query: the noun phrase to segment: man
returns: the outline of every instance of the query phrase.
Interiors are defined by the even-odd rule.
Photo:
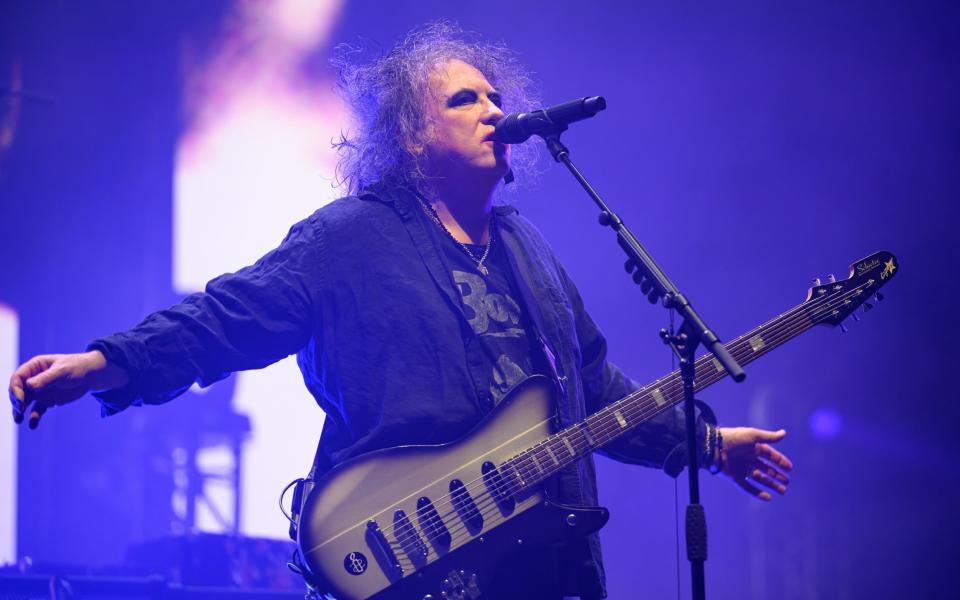
[[[293,227],[281,245],[248,268],[211,280],[204,293],[192,295],[175,307],[152,314],[132,330],[94,341],[85,353],[36,356],[16,370],[9,384],[15,419],[36,426],[47,409],[95,391],[106,415],[136,404],[166,402],[197,381],[206,386],[236,370],[260,368],[295,352],[307,386],[327,415],[312,475],[319,476],[340,462],[370,451],[402,445],[446,443],[466,435],[521,379],[539,372],[557,381],[556,417],[565,428],[639,387],[606,360],[606,343],[584,308],[576,288],[540,234],[511,207],[492,203],[501,183],[528,164],[523,154],[492,140],[495,123],[503,117],[504,101],[522,106],[527,81],[512,54],[502,47],[471,41],[452,24],[434,23],[411,33],[384,57],[365,65],[341,61],[344,88],[359,120],[358,130],[341,142],[340,174],[355,194],[326,206]],[[769,445],[786,434],[747,428],[717,428],[705,406],[697,425],[700,463],[724,470],[743,490],[765,501],[786,489],[789,459]],[[557,550],[543,550],[530,562],[537,584],[502,578],[485,598],[552,598],[573,594],[592,599],[606,596],[598,539],[595,535]],[[676,413],[667,410],[604,450],[615,459],[681,472],[686,450]],[[548,490],[559,502],[596,505],[596,478],[591,458],[557,475]]]

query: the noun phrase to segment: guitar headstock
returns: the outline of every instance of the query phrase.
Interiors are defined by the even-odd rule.
[[[834,326],[840,325],[843,320],[852,315],[856,318],[855,310],[862,306],[866,311],[873,307],[871,300],[882,300],[883,296],[878,293],[880,288],[892,279],[899,270],[899,262],[890,252],[881,251],[852,264],[848,278],[841,281],[830,281],[821,285],[818,279],[808,293],[807,299],[802,306],[814,324],[824,324]]]

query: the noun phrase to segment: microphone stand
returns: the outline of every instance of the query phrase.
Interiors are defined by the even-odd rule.
[[[705,513],[700,503],[694,393],[695,369],[694,353],[701,342],[736,383],[742,382],[746,376],[741,367],[694,310],[688,300],[676,287],[619,217],[613,212],[571,161],[568,148],[560,141],[560,134],[567,129],[566,124],[556,123],[554,131],[541,135],[555,161],[565,165],[600,209],[599,223],[616,231],[618,243],[628,256],[626,268],[652,304],[661,299],[664,307],[678,312],[684,320],[678,334],[662,329],[659,335],[679,359],[683,385],[687,448],[690,503],[687,507],[685,518],[687,557],[691,564],[692,596],[694,600],[705,600],[704,563],[707,557],[707,536]]]

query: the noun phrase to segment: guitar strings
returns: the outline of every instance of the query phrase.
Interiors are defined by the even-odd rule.
[[[865,283],[837,296],[831,295],[823,296],[800,305],[771,320],[780,322],[772,326],[769,321],[766,325],[773,332],[773,336],[767,335],[767,342],[769,349],[773,349],[802,331],[816,325],[816,320],[847,301],[849,296],[859,294]],[[646,403],[633,407],[622,407],[625,414],[630,409],[629,419],[640,417],[640,421],[633,426],[619,429],[629,430],[669,407],[675,406],[678,394],[682,398],[682,382],[678,382],[676,376],[678,372],[674,371],[669,374],[614,403],[620,405],[643,396],[648,389],[665,380],[671,380],[665,395],[669,400],[660,405],[649,406],[649,397]],[[555,466],[544,471],[541,469],[530,477],[531,483],[524,485],[508,484],[508,495],[513,495],[540,482],[558,472],[563,467]],[[493,520],[490,515],[483,513],[488,508],[497,506],[497,500],[483,487],[474,503],[483,518]],[[396,542],[390,542],[391,546],[398,546],[405,552],[407,544],[424,544],[414,526],[412,531],[403,536],[395,536]],[[797,316],[807,308],[824,302],[829,303],[818,314],[805,323],[801,320],[800,327],[796,327]],[[744,339],[749,340],[754,331],[761,330],[765,325],[761,326],[739,337],[729,343],[731,354],[742,353],[746,350]],[[544,457],[539,448],[554,439],[555,434],[505,462],[502,465],[507,465],[524,454]],[[447,527],[452,540],[461,540],[465,531],[472,538],[465,523]],[[700,382],[699,389],[703,389],[726,376],[716,372],[707,374]],[[450,500],[451,510],[443,514],[439,519],[443,523],[449,518],[459,513]],[[585,429],[588,418],[559,433],[569,434],[574,428]],[[589,442],[582,448],[579,440],[572,440],[578,454],[590,449]],[[752,360],[765,353],[764,347],[745,355]],[[618,429],[612,424],[604,430],[598,430],[594,435],[602,435]],[[470,491],[476,491],[480,477],[465,486]],[[436,502],[451,499],[449,494],[438,498]],[[531,469],[520,466],[521,476]],[[611,405],[591,416],[599,414],[614,405]],[[395,527],[390,527],[388,531],[395,532]],[[492,516],[496,518],[498,511],[494,511]],[[679,394],[675,387],[680,384]],[[573,454],[572,459],[580,458]],[[706,357],[709,363],[709,355],[700,358]],[[654,409],[646,414],[650,408]]]
[[[559,434],[569,435],[576,427],[582,439],[584,430],[593,435],[606,435],[618,429],[614,424],[592,432],[586,422],[599,416],[609,416],[612,406],[618,406],[622,417],[633,420],[639,417],[640,421],[629,427],[619,429],[623,431],[630,430],[678,402],[677,395],[682,399],[682,381],[678,381],[678,371],[674,371],[635,391],[567,429],[552,435],[503,463],[499,469],[512,468],[527,484],[507,483],[500,487],[506,495],[511,496],[544,480],[562,469],[558,464],[531,474],[533,467],[511,464],[524,455],[546,458],[543,447],[554,441]],[[816,324],[817,320],[846,302],[847,298],[860,292],[865,283],[837,296],[833,294],[819,297],[799,305],[771,320],[780,322],[771,325],[771,321],[734,339],[728,346],[731,354],[745,353],[748,340],[766,325],[773,334],[765,338],[766,346],[751,352],[745,356],[751,359],[756,358]],[[480,515],[492,523],[499,514],[498,502],[486,488],[482,475],[464,486],[468,492],[480,490],[474,503]],[[465,536],[473,537],[465,523],[447,527],[446,520],[459,514],[449,493],[433,501],[435,509],[442,501],[452,508],[437,518],[451,536],[451,547]],[[430,547],[422,540],[411,520],[410,531],[397,535],[396,522],[381,529],[384,536],[392,534],[396,541],[387,540],[391,547],[399,549],[406,555],[407,546],[417,546]],[[659,405],[649,406],[651,398],[637,406],[622,406],[645,396],[650,388],[659,389],[666,401]],[[726,376],[725,372],[713,371],[697,380],[698,389],[703,389]],[[806,312],[813,312],[817,305],[826,302],[828,306],[820,308],[817,314],[796,328],[797,317]],[[579,459],[576,455],[591,449],[589,441],[581,448],[581,439],[571,440],[576,451],[571,460]],[[423,509],[419,509],[414,513],[420,521],[427,515]],[[695,362],[709,362],[709,353]],[[495,509],[491,516],[484,512],[491,507]],[[397,558],[414,566],[409,558]]]
[[[800,328],[796,327],[796,309],[788,312],[772,320],[775,321],[787,315],[791,315],[789,319],[783,320],[770,330],[776,332],[772,338],[769,334],[767,338],[770,344],[769,349],[773,349],[793,337],[816,324],[816,320],[828,312],[835,309],[829,306],[816,315],[806,323],[801,323]],[[670,397],[670,402],[662,406],[650,407],[648,402],[646,406],[640,406],[639,415],[630,415],[631,419],[637,416],[642,416],[641,422],[627,429],[632,429],[652,416],[670,406],[673,406],[679,401],[675,399],[676,393],[675,387],[676,381],[672,381],[668,393]],[[483,492],[479,495],[482,499],[475,503],[479,510],[480,514],[492,524],[496,521],[493,517],[498,517],[498,512],[494,511],[492,515],[485,514],[484,511],[491,506],[496,506],[496,500],[487,493]],[[451,547],[464,538],[463,533],[467,528],[462,525],[449,527],[451,538]],[[743,344],[736,343],[747,335],[747,333],[730,343],[731,353],[743,353],[746,349]],[[725,377],[725,375],[715,376],[718,374],[714,373],[711,381],[704,381],[699,387],[702,389]],[[676,374],[676,371],[645,387],[636,391],[635,394],[640,394],[653,385]],[[859,288],[864,286],[859,286],[851,291],[838,297],[841,302],[846,302],[845,297],[859,292]],[[757,351],[745,356],[751,360],[756,358],[765,353]],[[545,475],[542,475],[543,479],[553,475],[554,472],[559,471],[559,466]],[[519,486],[510,494],[514,494],[526,487],[532,487],[531,486]],[[655,408],[649,415],[643,415],[647,408]],[[578,451],[589,450],[591,445],[588,443],[585,448],[578,448]],[[456,512],[450,512],[443,516],[447,517],[452,516]],[[409,565],[415,567],[411,560],[405,560]],[[831,297],[822,297],[818,300],[827,300],[832,298]],[[579,426],[582,427],[584,422],[582,421],[573,427]],[[475,537],[467,531],[467,538]],[[682,384],[679,393],[682,399]],[[704,380],[711,379],[711,376],[706,376]],[[534,450],[535,446],[524,453]],[[500,520],[506,520],[505,516],[502,516]],[[412,534],[418,537],[415,530]],[[407,538],[403,543],[410,542]],[[396,546],[398,544],[394,543],[390,545]],[[811,301],[810,306],[816,301]],[[406,550],[402,546],[400,550]],[[733,348],[736,344],[738,348]],[[540,482],[534,482],[534,485]],[[783,339],[785,335],[787,339]],[[627,400],[626,396],[623,400]],[[421,539],[419,543],[423,543]],[[425,543],[423,547],[427,547]],[[512,460],[518,457],[513,457]]]
[[[776,333],[772,336],[768,335],[767,340],[770,345],[768,349],[773,349],[785,341],[788,341],[798,333],[815,325],[815,321],[830,311],[834,310],[835,306],[825,306],[826,310],[822,310],[809,321],[806,323],[802,323],[800,327],[796,327],[795,311],[794,315],[778,324],[775,328],[770,329]],[[664,406],[655,408],[650,414],[643,415],[647,408],[651,408],[649,404],[645,407],[641,407],[640,414],[631,414],[630,418],[632,419],[638,416],[642,416],[641,422],[645,421],[655,414],[662,411],[669,406],[674,406],[679,400],[675,397],[679,394],[675,388],[677,382],[673,381],[667,394],[670,396],[670,402]],[[488,493],[482,492],[479,496],[483,498],[480,501],[476,502],[481,514],[493,524],[498,516],[498,511],[493,512],[492,516],[484,513],[485,510],[491,506],[496,506],[496,500],[490,497]],[[709,374],[701,383],[700,390],[725,377],[725,374],[718,377],[714,374]],[[452,539],[459,541],[465,537],[461,535],[466,528],[462,526],[450,527]],[[743,344],[739,344],[740,347],[733,349],[734,343],[747,335],[744,335],[730,343],[732,353],[739,353],[743,354],[746,348]],[[851,291],[840,296],[839,300],[845,303],[845,297],[857,293],[861,285]],[[755,352],[751,350],[751,354],[747,354],[747,358],[756,358],[766,352]],[[560,468],[555,468],[543,476],[543,479],[554,474]],[[585,448],[577,448],[578,451],[589,450],[590,444],[588,443]],[[641,392],[655,384],[650,384],[636,392]],[[822,297],[817,300],[832,300],[832,297]],[[573,426],[583,428],[583,421]],[[680,384],[679,396],[682,398],[682,383]],[[523,489],[524,486],[519,486],[513,493]],[[532,452],[535,447],[525,452]],[[791,314],[789,312],[781,316]],[[475,536],[469,535],[466,537],[473,537]],[[504,517],[500,520],[506,520]]]
[[[801,323],[800,331],[813,326],[816,320],[846,302],[849,296],[859,294],[865,283],[837,296],[833,295],[822,296],[794,308],[771,320],[780,322],[771,326],[771,322],[762,325],[730,342],[731,354],[742,353],[746,350],[744,339],[748,341],[754,332],[762,329],[766,325],[774,334],[771,338],[768,334],[767,341],[771,350],[796,335],[796,317],[808,307],[827,302],[828,306],[823,308],[815,317],[808,319],[807,323]],[[624,412],[630,409],[629,419],[641,418],[640,422],[625,429],[631,429],[665,409],[676,404],[677,384],[680,384],[679,394],[682,399],[682,382],[677,381],[678,371],[673,371],[660,379],[637,390],[613,404],[621,405],[645,395],[646,390],[666,380],[671,380],[666,393],[668,400],[661,405],[649,406],[649,400],[643,405],[622,407]],[[519,467],[521,479],[526,474],[531,483],[525,485],[507,484],[508,495],[512,495],[551,476],[563,467],[557,466],[551,467],[545,472],[541,470],[529,476],[530,468]],[[496,500],[483,486],[478,496],[479,500],[473,500],[483,518],[489,518],[482,510],[498,504]],[[555,434],[516,456],[503,462],[503,466],[507,466],[522,455],[527,454],[544,458],[541,447],[554,440]],[[411,527],[412,531],[405,535],[395,535],[396,542],[390,542],[391,546],[400,546],[405,549],[406,544],[417,544],[417,540],[422,544],[415,527]],[[452,509],[438,517],[442,524],[448,519],[459,513],[454,506],[451,498],[449,494],[437,498],[435,505],[448,500]],[[709,373],[700,382],[700,390],[725,377],[725,373]],[[446,527],[451,535],[460,539],[465,530],[469,535],[469,530],[464,523],[456,526]],[[570,434],[574,428],[585,429],[588,418],[559,433]],[[482,476],[464,486],[469,491],[475,491],[483,478]],[[573,440],[578,454],[589,449],[591,444],[581,447],[580,440]],[[593,434],[602,435],[618,429],[612,424],[604,430],[598,430]],[[751,360],[765,353],[761,348],[746,355]],[[384,532],[396,533],[396,526],[388,526]],[[610,409],[611,405],[590,416],[594,417]],[[423,516],[419,509],[415,514],[419,517]],[[706,357],[709,363],[709,354],[700,358]],[[649,408],[654,409],[646,415]],[[783,340],[785,333],[788,339]]]

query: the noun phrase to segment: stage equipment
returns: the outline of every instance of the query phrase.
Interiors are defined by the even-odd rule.
[[[542,136],[556,134],[566,129],[568,124],[594,116],[598,112],[605,109],[606,103],[603,97],[597,96],[583,98],[528,113],[511,113],[500,120],[497,124],[493,139],[500,142],[513,144],[524,142],[534,134]]]

